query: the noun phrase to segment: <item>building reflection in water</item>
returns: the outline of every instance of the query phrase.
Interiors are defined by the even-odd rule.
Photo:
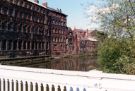
[[[81,57],[72,58],[68,57],[70,58],[53,59],[51,60],[43,59],[42,57],[42,59],[26,60],[23,61],[23,60],[18,61],[2,62],[2,64],[11,65],[20,66],[27,67],[42,68],[53,69],[64,70],[68,70],[83,71],[87,71],[93,69],[97,67],[96,60],[97,59],[93,59],[88,57],[80,58]]]

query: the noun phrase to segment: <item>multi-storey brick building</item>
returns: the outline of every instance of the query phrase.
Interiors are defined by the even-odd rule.
[[[4,55],[2,56],[14,54],[21,55],[29,55],[27,56],[36,55],[51,55],[52,52],[53,54],[53,47],[59,45],[62,49],[59,51],[64,52],[64,46],[65,42],[64,37],[65,39],[64,33],[66,30],[66,15],[61,12],[61,10],[57,10],[51,9],[45,6],[40,5],[38,4],[38,0],[34,0],[37,2],[33,2],[26,0],[1,0],[0,3],[0,55]],[[51,41],[51,40],[55,40],[56,41]]]
[[[56,10],[49,8],[47,9],[50,9],[49,14],[48,12],[49,18],[49,22],[50,20],[49,25],[51,32],[51,54],[54,55],[61,55],[65,53],[66,51],[66,34],[68,29],[67,26],[67,21],[66,19],[67,15],[63,14],[61,10],[61,9]]]

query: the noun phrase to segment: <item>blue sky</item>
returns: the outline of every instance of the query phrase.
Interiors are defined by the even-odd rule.
[[[87,5],[89,4],[87,3],[97,3],[97,1],[95,0],[45,0],[48,2],[48,6],[53,8],[58,9],[56,8],[62,9],[62,12],[68,15],[67,20],[67,25],[72,28],[76,27],[77,28],[85,29],[89,28],[89,29],[93,27],[94,25],[91,24],[89,20],[86,16],[86,13],[85,13]],[[39,0],[39,1],[41,5],[42,1],[45,1],[43,0]]]

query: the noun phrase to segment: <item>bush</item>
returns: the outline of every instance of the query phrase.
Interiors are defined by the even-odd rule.
[[[135,74],[135,60],[134,62],[135,58],[134,59],[135,55],[135,52],[134,54],[135,50],[134,43],[132,42],[128,39],[120,39],[112,38],[108,38],[106,39],[105,39],[103,43],[100,44],[98,51],[98,64],[100,65],[100,69],[106,72],[116,73],[120,73]]]

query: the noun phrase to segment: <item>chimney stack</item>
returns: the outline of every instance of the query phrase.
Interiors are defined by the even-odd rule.
[[[34,0],[34,2],[39,3],[39,1],[38,0]]]
[[[48,6],[47,2],[43,3],[42,2],[43,7],[47,8]]]
[[[44,0],[42,4],[43,6],[43,7],[47,8],[48,7],[48,3]]]

